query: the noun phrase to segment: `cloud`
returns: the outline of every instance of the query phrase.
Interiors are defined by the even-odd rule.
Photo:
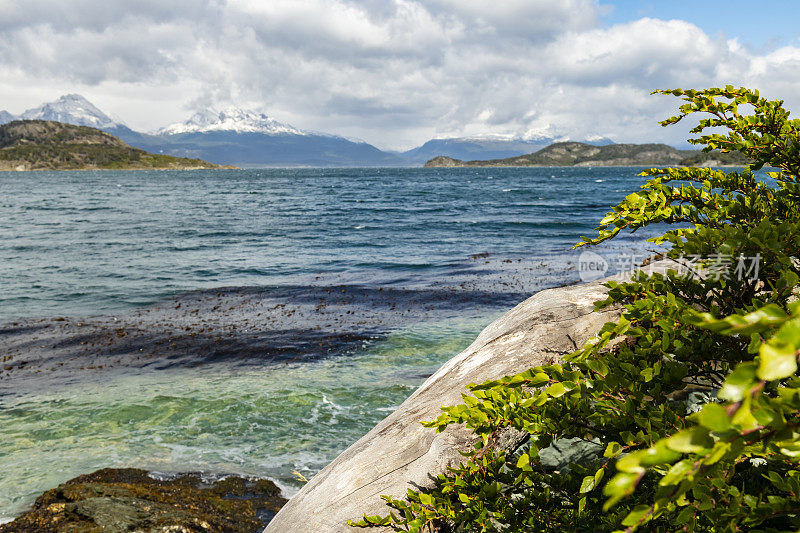
[[[648,94],[658,87],[701,87],[730,83],[760,87],[765,95],[787,98],[787,105],[800,109],[800,48],[791,46],[755,53],[735,39],[709,35],[688,21],[645,18],[605,28],[600,24],[601,7],[596,0],[545,1],[541,0],[319,0],[95,1],[29,0],[0,2],[0,94],[9,110],[15,113],[66,92],[79,92],[139,129],[152,129],[183,118],[198,107],[233,104],[256,107],[299,127],[363,138],[385,147],[410,147],[434,136],[546,133],[579,138],[602,134],[619,141],[680,141],[687,133],[679,128],[661,130],[655,122],[674,111],[677,101]]]

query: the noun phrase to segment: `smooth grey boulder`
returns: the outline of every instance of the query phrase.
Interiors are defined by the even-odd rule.
[[[380,498],[384,494],[403,497],[407,488],[417,489],[432,486],[435,476],[462,462],[463,458],[457,451],[468,449],[474,441],[472,434],[462,426],[449,428],[440,434],[421,425],[420,421],[436,419],[443,406],[459,403],[467,385],[517,373],[530,367],[556,361],[579,347],[598,332],[603,324],[619,317],[619,310],[610,308],[597,312],[593,311],[595,302],[605,297],[607,292],[601,281],[545,290],[529,298],[486,327],[469,347],[446,363],[395,411],[323,469],[286,504],[265,529],[265,533],[282,533],[297,532],[324,533],[364,531],[347,525],[347,520],[359,520],[364,515],[385,515],[390,510]],[[371,532],[389,532],[390,528],[372,528]]]

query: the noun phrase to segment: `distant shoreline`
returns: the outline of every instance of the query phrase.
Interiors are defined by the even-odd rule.
[[[0,170],[9,171],[48,170],[121,170],[231,168],[229,165],[218,165],[204,160],[149,153],[141,149],[132,147],[110,134],[95,128],[74,125],[53,121],[31,120],[16,120],[0,126]]]
[[[193,167],[166,167],[150,168],[146,167],[136,168],[62,168],[55,169],[39,168],[28,168],[24,169],[12,168],[0,168],[0,172],[79,172],[98,171],[113,172],[122,171],[126,172],[131,171],[182,171],[205,170],[243,170],[239,167],[225,165],[221,165],[215,168],[201,167],[203,166]]]
[[[450,168],[585,168],[589,169],[594,168],[634,168],[673,167],[679,165],[661,164],[629,164],[607,165],[476,165],[464,164],[455,166],[440,166],[428,165],[415,168],[431,168],[435,169]],[[704,165],[698,168],[742,168],[746,166],[745,164],[728,164],[722,165]]]
[[[645,168],[669,166],[694,167],[707,167],[744,166],[750,162],[740,152],[725,152],[717,151],[705,152],[698,150],[679,150],[664,144],[613,144],[598,146],[577,142],[558,142],[532,153],[500,159],[476,160],[465,161],[442,155],[432,158],[425,163],[424,167],[531,167],[548,166],[571,167],[592,167],[641,166]]]

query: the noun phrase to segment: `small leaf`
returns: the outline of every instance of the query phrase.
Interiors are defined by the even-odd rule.
[[[666,486],[675,485],[681,482],[692,469],[693,467],[693,461],[685,459],[674,464],[666,474],[662,478],[659,482],[659,486]]]
[[[715,432],[723,432],[730,428],[731,424],[728,414],[724,407],[716,403],[707,403],[700,412],[698,418],[701,425]]]
[[[667,439],[666,445],[672,450],[683,453],[701,453],[713,447],[714,442],[705,429],[700,427],[695,427],[690,429],[680,431]]]
[[[603,492],[609,498],[604,505],[602,509],[607,510],[615,505],[618,501],[632,493],[640,477],[640,475],[628,473],[619,473],[612,478],[605,486]]]
[[[530,458],[528,454],[524,453],[519,457],[517,462],[516,464],[517,468],[519,468],[525,470],[530,470]]]
[[[782,379],[793,375],[797,369],[797,360],[796,347],[793,345],[774,342],[769,342],[762,345],[760,352],[757,374],[760,379],[770,381]]]
[[[756,364],[752,362],[740,364],[728,375],[723,385],[718,392],[718,397],[722,399],[737,402],[742,400],[756,383],[756,372],[757,368]]]
[[[645,517],[651,512],[651,506],[642,504],[635,507],[622,521],[622,525],[629,526],[633,526],[639,524],[643,522]]]
[[[594,489],[596,485],[594,476],[587,476],[583,478],[581,485],[579,493],[582,494],[589,492]]]
[[[617,442],[611,441],[607,446],[604,453],[604,457],[609,458],[617,456],[621,453],[622,449],[622,445]]]

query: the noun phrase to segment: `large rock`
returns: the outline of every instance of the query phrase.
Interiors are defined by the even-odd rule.
[[[606,295],[606,290],[599,281],[591,283],[542,291],[518,305],[486,328],[467,349],[446,363],[394,412],[322,470],[295,496],[282,509],[265,529],[265,533],[311,532],[316,533],[351,532],[355,530],[347,525],[347,521],[360,519],[364,513],[385,515],[389,510],[380,498],[384,493],[402,498],[408,488],[430,487],[436,476],[464,459],[458,452],[469,448],[474,441],[470,432],[461,427],[451,427],[439,434],[420,425],[421,421],[434,419],[440,414],[442,406],[459,403],[467,385],[497,378],[556,360],[573,351],[594,335],[605,322],[616,319],[619,311],[611,308],[595,313],[592,304]],[[385,532],[389,528],[369,530]]]
[[[11,522],[0,526],[0,533],[121,533],[134,531],[140,533],[251,533],[260,531],[285,501],[276,485],[267,479],[249,479],[238,476],[228,476],[215,481],[207,480],[196,474],[188,474],[166,477],[154,477],[144,470],[108,468],[75,478],[41,495],[30,510]]]

